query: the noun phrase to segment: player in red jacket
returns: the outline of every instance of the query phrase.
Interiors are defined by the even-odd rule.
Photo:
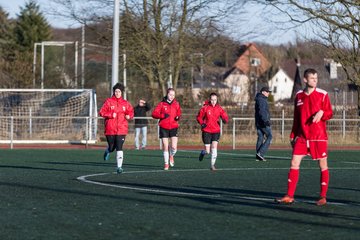
[[[116,149],[117,169],[117,173],[119,174],[123,172],[122,166],[123,162],[123,150],[122,150],[125,139],[128,132],[128,120],[133,119],[134,115],[134,110],[130,103],[122,98],[122,94],[124,91],[124,87],[121,83],[116,83],[113,88],[113,96],[107,99],[106,100],[100,110],[99,115],[105,119],[105,135],[107,140],[108,146],[105,151],[104,156],[105,161],[109,160],[110,154],[112,152]]]
[[[294,202],[294,195],[299,177],[299,172],[301,160],[307,155],[311,156],[313,160],[317,160],[321,171],[320,182],[320,197],[316,204],[321,206],[326,204],[326,196],[328,188],[329,178],[329,173],[327,161],[328,156],[327,141],[328,139],[326,131],[326,121],[332,118],[332,108],[327,91],[317,88],[318,76],[316,69],[307,69],[304,73],[304,81],[306,85],[305,89],[300,91],[296,95],[294,105],[294,117],[292,130],[290,136],[290,140],[293,147],[291,166],[288,175],[288,186],[287,195],[280,199],[276,199],[277,203],[290,204]]]
[[[176,101],[175,96],[175,91],[172,87],[167,90],[167,94],[159,104],[157,105],[152,113],[152,117],[155,119],[159,119],[159,137],[162,141],[163,153],[165,165],[164,163],[164,170],[169,170],[169,162],[171,167],[175,166],[174,165],[174,156],[177,150],[178,134],[178,129],[179,125],[178,122],[181,116],[181,109],[180,104]],[[170,154],[169,152],[169,138],[171,139],[171,143]]]
[[[210,93],[210,99],[204,103],[203,107],[199,111],[197,118],[197,122],[201,125],[202,133],[202,140],[205,146],[205,150],[202,150],[199,156],[199,161],[202,161],[205,155],[210,153],[210,146],[211,148],[211,164],[210,169],[214,171],[216,170],[215,164],[217,156],[217,148],[220,137],[220,117],[223,123],[228,123],[228,116],[224,109],[217,102],[218,98],[216,93]]]

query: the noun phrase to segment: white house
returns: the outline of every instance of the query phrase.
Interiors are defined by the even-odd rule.
[[[281,68],[279,68],[278,72],[274,75],[268,83],[269,87],[272,91],[271,95],[272,94],[275,102],[278,101],[288,99],[292,98],[291,97],[292,91],[294,83],[294,80],[288,76],[286,72]]]
[[[225,78],[224,83],[224,84],[228,86],[228,88],[223,90],[222,94],[225,98],[232,99],[233,102],[242,103],[246,103],[248,102],[250,97],[248,89],[249,89],[249,78],[238,69],[234,68],[229,75]]]

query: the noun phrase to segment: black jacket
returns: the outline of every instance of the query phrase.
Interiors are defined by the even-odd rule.
[[[266,96],[265,96],[261,93],[257,93],[256,97],[255,98],[255,123],[257,128],[263,128],[267,126],[270,126],[270,114],[268,104],[268,100]]]
[[[134,109],[134,116],[137,117],[146,117],[146,112],[150,110],[151,108],[150,106],[146,101],[145,106],[141,106],[137,105]],[[135,119],[135,128],[138,128],[142,127],[147,126],[148,122],[148,120],[146,119]]]

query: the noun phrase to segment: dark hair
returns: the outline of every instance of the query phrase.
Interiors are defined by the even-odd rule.
[[[167,91],[168,94],[170,91],[174,91],[175,93],[175,89],[173,88],[168,88]]]
[[[213,92],[211,93],[209,98],[211,98],[213,96],[219,97],[218,96],[215,92]]]
[[[317,74],[317,71],[315,69],[309,68],[305,70],[304,73],[304,78],[307,78],[309,74]]]
[[[121,91],[123,94],[125,87],[120,83],[116,83],[113,87],[113,91],[114,93],[116,89],[122,90]]]

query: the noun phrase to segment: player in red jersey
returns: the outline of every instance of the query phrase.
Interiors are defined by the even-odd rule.
[[[118,175],[123,172],[122,166],[123,164],[123,145],[125,141],[126,136],[128,132],[128,121],[134,118],[134,112],[133,108],[129,102],[122,98],[122,93],[124,93],[124,85],[118,83],[113,86],[113,93],[112,97],[108,98],[104,103],[100,110],[99,115],[105,119],[105,134],[108,144],[104,154],[104,159],[105,161],[109,160],[110,153],[116,150],[117,170]]]
[[[197,116],[197,122],[201,125],[202,133],[202,139],[205,146],[205,150],[202,150],[199,157],[199,161],[202,161],[205,155],[210,153],[210,146],[211,148],[211,162],[210,169],[214,171],[216,170],[215,164],[217,156],[217,148],[220,137],[220,126],[219,119],[220,117],[224,124],[228,122],[228,116],[224,109],[221,107],[217,101],[217,93],[211,93],[210,98],[203,106],[200,110]]]
[[[310,155],[313,160],[318,160],[319,167],[321,172],[320,181],[320,198],[316,204],[320,206],[326,204],[326,196],[328,188],[329,178],[329,173],[327,161],[328,155],[327,144],[326,121],[332,118],[333,113],[329,97],[327,92],[321,89],[317,88],[318,78],[318,72],[314,69],[306,69],[304,75],[305,89],[300,91],[296,95],[294,105],[294,117],[292,130],[290,136],[290,140],[293,148],[291,166],[288,175],[288,185],[287,194],[282,198],[276,200],[276,202],[284,204],[290,204],[294,202],[294,195],[299,177],[299,172],[301,161],[306,155]]]
[[[178,122],[181,116],[181,108],[179,102],[176,101],[175,96],[175,91],[172,87],[167,90],[167,94],[159,104],[157,105],[152,113],[152,117],[159,120],[159,137],[162,141],[163,153],[165,165],[164,163],[164,170],[169,170],[169,162],[171,167],[175,166],[174,165],[174,156],[177,150],[178,134],[178,129],[179,125]],[[171,139],[171,143],[170,154],[169,152],[169,138]]]

